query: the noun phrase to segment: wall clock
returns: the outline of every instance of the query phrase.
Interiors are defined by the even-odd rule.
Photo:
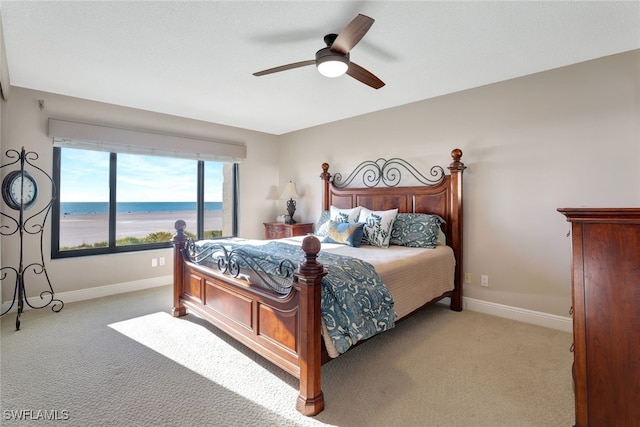
[[[16,170],[7,174],[2,184],[2,197],[9,208],[16,210],[26,210],[33,206],[36,201],[38,194],[38,184],[35,178],[29,172],[22,170]]]

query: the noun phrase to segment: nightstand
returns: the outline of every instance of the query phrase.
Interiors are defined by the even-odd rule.
[[[265,239],[276,239],[297,236],[303,236],[313,232],[313,223],[297,223],[293,224],[279,223],[264,223],[265,231]]]

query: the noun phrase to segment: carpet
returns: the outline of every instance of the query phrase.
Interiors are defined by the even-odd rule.
[[[440,305],[430,307],[399,323],[393,330],[378,335],[322,367],[325,410],[315,417],[304,417],[295,410],[297,380],[192,314],[179,318],[171,317],[171,290],[169,286],[67,304],[59,314],[46,309],[25,311],[20,332],[15,330],[15,313],[1,318],[0,355],[0,406],[3,425],[41,425],[51,423],[67,426],[463,426],[572,426],[574,417],[571,371],[571,334],[469,311],[458,313]]]

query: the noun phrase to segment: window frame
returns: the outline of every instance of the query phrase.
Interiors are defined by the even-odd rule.
[[[120,246],[116,246],[116,228],[117,190],[116,186],[117,176],[117,152],[110,152],[109,161],[109,198],[108,239],[109,243],[106,247],[60,250],[60,201],[59,192],[61,176],[61,155],[63,147],[53,147],[53,183],[52,192],[53,196],[51,238],[51,259],[57,259],[131,252],[168,248],[172,247],[172,242],[158,242]],[[204,178],[205,160],[197,160],[197,181],[196,212],[198,225],[196,232],[197,239],[204,239],[205,176]],[[238,177],[239,167],[238,163],[234,161],[232,169],[232,181],[231,185],[232,191],[232,216],[231,220],[232,236],[225,237],[236,237],[238,230],[238,195],[239,181]]]

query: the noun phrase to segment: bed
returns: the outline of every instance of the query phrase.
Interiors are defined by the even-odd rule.
[[[178,219],[174,238],[173,315],[178,318],[191,311],[299,379],[299,392],[295,409],[308,416],[316,415],[325,408],[321,383],[321,365],[379,332],[393,327],[395,322],[428,305],[450,297],[450,309],[462,311],[462,259],[463,225],[462,216],[463,174],[462,151],[454,148],[448,174],[441,166],[433,166],[426,177],[401,158],[363,162],[344,178],[342,174],[331,174],[327,163],[322,164],[323,211],[316,232],[320,234],[267,241],[250,241],[235,239],[195,242],[185,235],[185,222]],[[343,331],[327,313],[326,295],[343,272],[342,265],[347,262],[373,268],[364,282],[383,282],[384,291],[371,291],[372,298],[363,303],[367,312],[378,311],[386,318],[363,321],[368,325],[362,329],[379,329],[361,337]],[[437,241],[431,236],[432,245],[427,249],[406,243],[396,231],[416,218],[427,219],[439,218]],[[394,211],[393,233],[377,234],[389,211]],[[368,244],[355,247],[340,240],[345,235]],[[345,229],[364,228],[364,236],[343,233]],[[358,211],[356,221],[339,217]],[[346,344],[335,337],[338,329],[346,338]],[[404,185],[403,170],[411,185]],[[352,272],[352,265],[344,264],[347,271]]]

